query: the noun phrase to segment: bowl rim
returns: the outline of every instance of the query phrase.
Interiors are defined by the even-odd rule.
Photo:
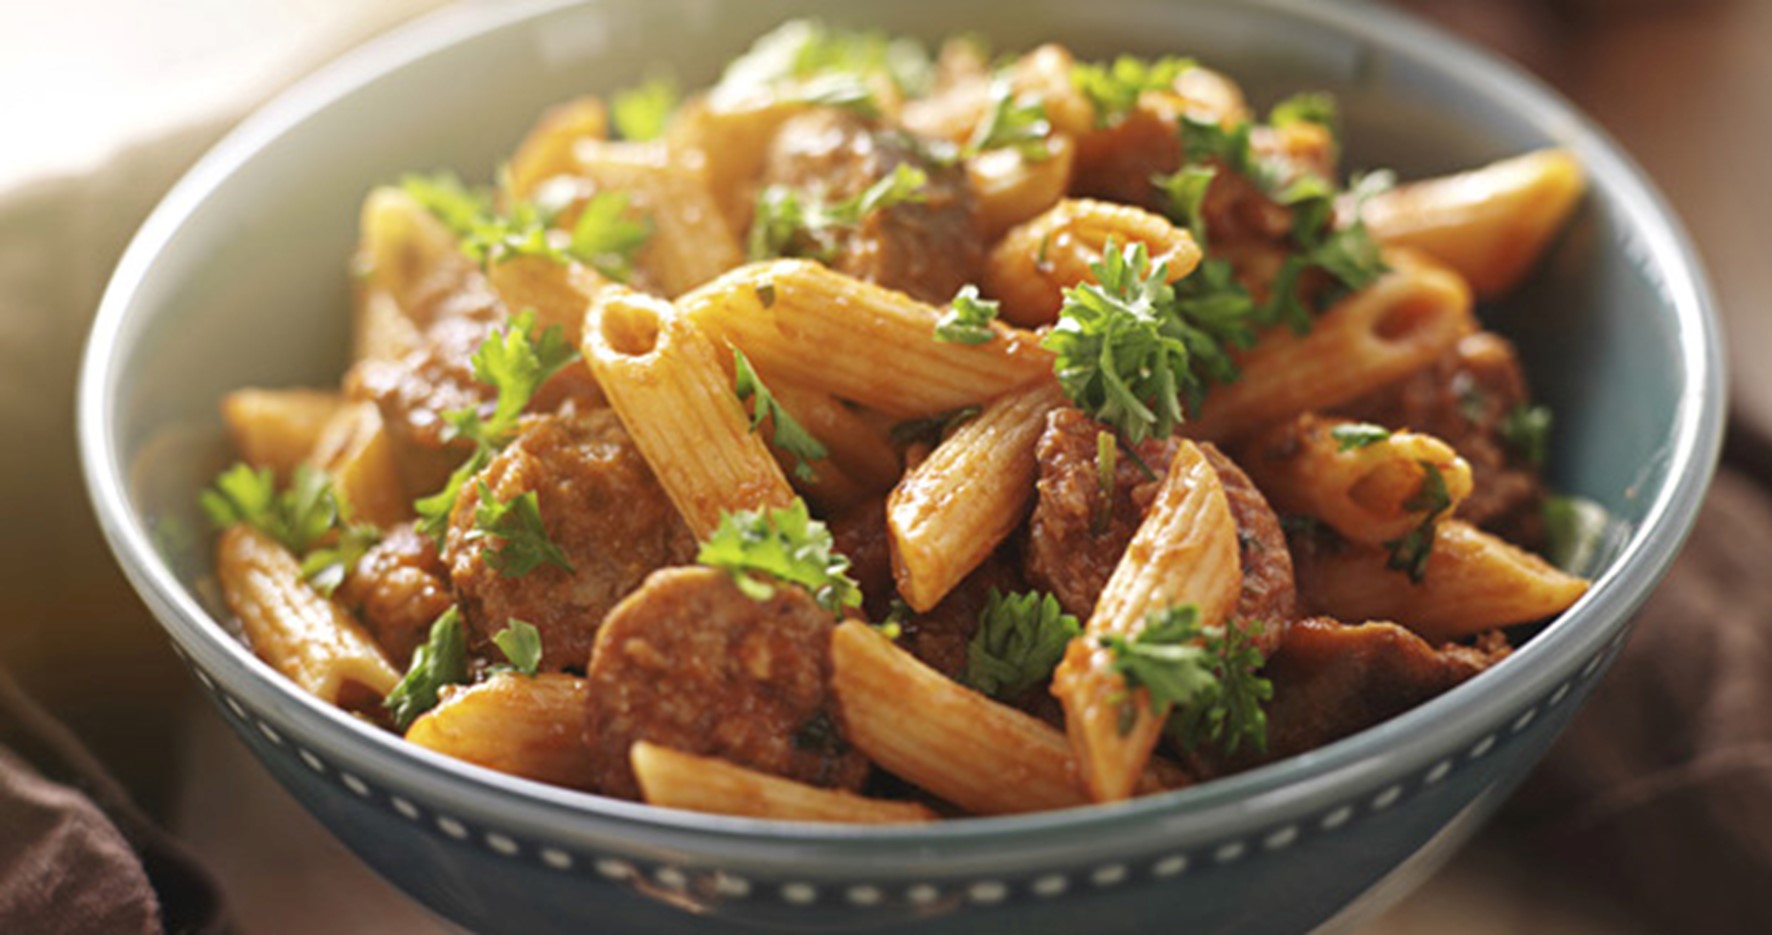
[[[1015,843],[1018,853],[1048,855],[1066,839],[1118,850],[1213,838],[1284,812],[1299,812],[1430,762],[1547,693],[1585,658],[1596,661],[1623,638],[1631,615],[1665,573],[1690,532],[1720,452],[1726,398],[1720,332],[1706,275],[1680,222],[1629,156],[1569,103],[1512,64],[1385,5],[1314,4],[1307,0],[1259,0],[1251,6],[1322,27],[1471,83],[1482,82],[1579,155],[1595,188],[1605,188],[1642,239],[1645,263],[1659,274],[1685,372],[1672,429],[1668,477],[1617,558],[1583,598],[1507,660],[1452,690],[1379,725],[1307,753],[1209,783],[1122,803],[1023,815],[957,819],[924,826],[863,828],[704,815],[625,802],[501,774],[408,744],[302,692],[255,656],[203,610],[153,548],[149,532],[127,496],[127,467],[114,445],[120,367],[144,315],[136,300],[146,279],[176,234],[226,177],[319,112],[387,75],[479,37],[607,0],[533,0],[502,5],[462,4],[428,14],[346,53],[263,104],[205,154],[170,190],[132,239],[103,294],[81,365],[76,407],[83,476],[108,544],[136,590],[189,661],[301,739],[393,788],[418,791],[428,802],[540,837],[620,849],[668,845],[703,857],[804,866],[810,858],[884,865],[914,854],[923,873]]]

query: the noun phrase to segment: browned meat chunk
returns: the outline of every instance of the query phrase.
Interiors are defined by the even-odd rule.
[[[955,166],[937,166],[920,157],[902,136],[877,131],[853,112],[823,107],[787,120],[770,146],[763,183],[784,185],[830,203],[857,196],[904,164],[925,170],[930,178],[920,201],[905,202],[868,213],[857,227],[837,233],[833,269],[904,292],[932,304],[945,304],[961,287],[974,279],[984,257],[984,240],[963,169]]]
[[[515,618],[534,624],[541,632],[546,670],[579,669],[586,665],[594,635],[605,614],[656,569],[690,561],[695,551],[694,539],[611,409],[533,417],[521,434],[463,489],[452,517],[442,553],[475,641],[482,645]],[[505,575],[488,563],[486,551],[499,541],[474,535],[482,482],[498,502],[507,503],[526,492],[534,492],[548,539],[564,553],[571,569],[546,562],[521,575]]]
[[[915,615],[905,622],[898,644],[931,667],[956,680],[961,680],[967,666],[968,647],[992,589],[1006,594],[1026,589],[1025,585],[1009,561],[994,554],[963,580],[939,603],[926,613]]]
[[[890,540],[884,499],[870,499],[852,506],[829,519],[828,525],[833,537],[835,551],[851,560],[849,575],[856,580],[864,598],[863,611],[869,620],[882,620],[889,614],[896,592],[890,557]]]
[[[1457,517],[1530,544],[1539,537],[1537,518],[1544,491],[1537,469],[1511,447],[1501,428],[1513,410],[1530,402],[1523,372],[1510,341],[1487,331],[1465,337],[1435,363],[1400,382],[1359,399],[1340,410],[1346,416],[1395,427],[1405,427],[1443,439],[1471,464],[1475,490],[1460,506]]]
[[[1141,108],[1133,111],[1119,124],[1079,136],[1071,194],[1133,205],[1158,213],[1166,213],[1168,206],[1165,194],[1152,180],[1154,176],[1171,174],[1181,166],[1183,154],[1175,120]]]
[[[1028,579],[1036,586],[1053,593],[1068,612],[1086,620],[1152,502],[1178,442],[1168,439],[1147,441],[1139,447],[1139,457],[1160,480],[1152,480],[1129,457],[1118,457],[1112,502],[1101,491],[1096,463],[1098,424],[1073,407],[1053,411],[1036,450],[1039,462],[1038,499],[1030,520],[1026,550]],[[1296,614],[1296,596],[1290,557],[1279,522],[1258,490],[1235,464],[1211,445],[1201,445],[1224,486],[1237,526],[1245,581],[1235,616],[1264,623],[1261,648],[1270,650],[1281,626]]]
[[[658,571],[610,613],[597,639],[589,671],[586,737],[601,793],[635,799],[639,793],[628,761],[631,744],[643,739],[689,753],[719,757],[744,766],[821,786],[857,789],[866,778],[868,762],[846,743],[830,686],[832,616],[798,588],[782,585],[767,602],[746,598],[727,573],[702,567]]]
[[[1298,621],[1286,629],[1278,650],[1268,661],[1264,674],[1273,683],[1274,699],[1268,706],[1267,751],[1244,751],[1230,761],[1201,763],[1208,775],[1220,775],[1311,750],[1380,723],[1450,689],[1504,658],[1511,650],[1498,630],[1480,636],[1475,646],[1451,644],[1437,649],[1404,628],[1385,621],[1346,626],[1332,619],[1319,617]]]
[[[338,598],[358,615],[399,668],[404,669],[413,650],[426,639],[430,624],[454,602],[447,575],[432,538],[418,533],[410,522],[392,528],[359,561],[338,592]]]

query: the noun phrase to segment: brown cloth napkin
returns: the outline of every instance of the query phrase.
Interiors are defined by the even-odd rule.
[[[72,735],[23,695],[10,677],[0,670],[0,931],[17,935],[125,935],[209,935],[226,931],[220,898],[205,872],[173,841],[151,823]]]

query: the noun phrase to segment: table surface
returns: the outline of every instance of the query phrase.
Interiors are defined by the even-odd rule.
[[[1528,2],[1519,9],[1441,0],[1416,4],[1508,49],[1555,83],[1624,142],[1652,174],[1684,217],[1711,269],[1730,332],[1738,416],[1772,427],[1772,380],[1756,379],[1756,350],[1772,348],[1772,323],[1761,298],[1772,294],[1772,266],[1758,256],[1772,240],[1772,187],[1764,183],[1760,156],[1772,149],[1764,92],[1772,86],[1772,0],[1705,3],[1626,16],[1547,19]],[[226,117],[347,46],[435,5],[439,0],[255,0],[187,0],[150,4],[122,0],[0,3],[0,111],[15,129],[0,148],[0,190],[99,169],[125,144],[190,126],[169,149],[181,159],[216,133]],[[249,933],[452,931],[370,874],[284,795],[207,709],[192,707],[178,730],[182,782],[169,797],[174,826],[218,875],[242,930]],[[1524,864],[1499,834],[1491,832],[1365,932],[1550,933],[1630,932],[1632,923],[1603,900],[1580,890],[1554,869]],[[34,540],[37,561],[90,569],[99,546],[89,531],[46,549]],[[3,503],[0,530],[33,518],[30,509],[82,509],[68,461],[69,476],[46,504]],[[65,427],[9,411],[0,379],[0,417],[70,451]],[[54,657],[54,641],[0,633],[9,662],[42,643],[44,659]],[[0,315],[0,364],[20,345],[30,326]],[[115,580],[82,596],[83,600],[129,602]],[[67,326],[64,357],[51,365],[69,373],[80,327]],[[68,613],[69,599],[44,599],[42,617]],[[101,752],[130,749],[126,740],[99,736]],[[23,552],[0,533],[0,559]],[[64,398],[72,387],[51,381]]]

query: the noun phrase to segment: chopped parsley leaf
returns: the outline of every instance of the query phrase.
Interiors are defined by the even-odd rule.
[[[1421,485],[1417,492],[1402,504],[1407,511],[1424,513],[1422,521],[1402,537],[1383,543],[1390,552],[1387,568],[1407,572],[1413,582],[1419,583],[1425,576],[1435,536],[1438,519],[1453,505],[1442,473],[1437,466],[1427,461],[1418,461],[1424,472]]]
[[[936,325],[934,332],[937,341],[972,345],[990,342],[996,335],[990,324],[999,314],[1000,302],[981,299],[977,285],[967,284],[958,291]]]
[[[598,192],[588,200],[573,227],[566,253],[607,277],[624,283],[632,276],[634,255],[647,243],[653,232],[653,224],[649,218],[636,219],[629,216],[630,197],[621,192]]]
[[[497,545],[483,544],[485,562],[503,577],[522,577],[544,564],[552,564],[570,573],[574,568],[563,550],[550,540],[539,510],[538,494],[534,491],[526,491],[506,501],[497,501],[483,479],[478,484],[474,527],[466,536],[468,542],[497,540]]]
[[[1260,705],[1272,698],[1272,683],[1256,674],[1265,662],[1252,640],[1257,624],[1202,627],[1196,605],[1188,604],[1150,613],[1142,630],[1131,636],[1110,634],[1096,638],[1098,644],[1112,653],[1111,669],[1123,676],[1128,690],[1146,688],[1153,710],[1173,705],[1168,729],[1187,750],[1206,742],[1217,744],[1227,753],[1234,753],[1245,741],[1262,750],[1266,742],[1266,716]],[[1123,722],[1130,729],[1132,711]]]
[[[199,504],[217,529],[243,523],[272,538],[298,558],[304,580],[322,594],[330,598],[356,563],[381,536],[373,526],[350,522],[327,474],[307,463],[296,466],[289,487],[279,493],[270,468],[253,469],[244,463],[237,463],[217,476],[212,487],[199,493]]]
[[[963,682],[977,691],[1000,700],[1013,700],[1050,678],[1071,639],[1081,634],[1082,628],[1074,616],[1064,613],[1054,595],[1036,590],[1005,595],[993,588],[979,617],[978,626],[969,644]]]
[[[1152,61],[1122,54],[1111,63],[1079,63],[1074,66],[1070,76],[1074,86],[1086,96],[1095,107],[1097,126],[1107,127],[1121,122],[1136,108],[1140,95],[1147,91],[1170,90],[1179,75],[1196,65],[1191,58],[1165,57]]]
[[[926,171],[908,164],[899,164],[893,172],[883,177],[858,194],[833,203],[827,203],[816,197],[806,197],[784,185],[769,185],[759,192],[752,224],[747,237],[747,248],[751,260],[790,256],[807,257],[828,262],[838,250],[837,235],[861,224],[871,213],[901,204],[923,201],[929,180]]]
[[[610,109],[612,121],[616,130],[623,139],[638,141],[654,140],[662,135],[680,100],[680,90],[675,80],[665,76],[655,76],[633,88],[621,91],[612,96]]]
[[[1338,110],[1334,96],[1321,92],[1302,92],[1293,95],[1276,104],[1269,112],[1268,123],[1276,128],[1298,123],[1309,123],[1322,126],[1335,135],[1338,124]]]
[[[1389,440],[1391,432],[1382,426],[1369,423],[1349,422],[1335,425],[1330,430],[1330,435],[1337,443],[1337,450],[1343,452],[1371,446]]]
[[[828,458],[828,449],[798,422],[778,401],[758,376],[741,350],[734,348],[735,392],[741,404],[751,402],[750,431],[756,433],[766,418],[773,425],[772,444],[795,457],[794,475],[802,480],[811,482],[815,477],[815,473],[809,462]]]
[[[468,681],[465,635],[458,608],[452,605],[432,623],[426,642],[415,649],[408,670],[396,686],[384,699],[384,705],[402,732],[419,716],[435,707],[438,702],[441,689],[450,684],[462,684]]]
[[[1549,432],[1552,422],[1552,413],[1548,407],[1541,405],[1519,405],[1510,411],[1499,427],[1502,437],[1513,452],[1532,467],[1541,467],[1545,461]]]
[[[492,636],[492,641],[506,658],[509,663],[508,667],[494,667],[501,669],[508,669],[531,677],[537,673],[542,654],[542,643],[539,631],[533,624],[512,617],[505,628]]]
[[[1047,140],[1052,128],[1042,101],[1018,99],[1011,84],[1003,76],[992,80],[990,88],[990,108],[976,126],[970,138],[961,151],[964,156],[974,156],[986,151],[998,149],[1015,149],[1027,162],[1041,162],[1051,157]]]
[[[723,513],[718,527],[701,546],[695,559],[699,564],[728,571],[742,592],[753,600],[764,601],[775,596],[775,580],[804,588],[823,608],[839,616],[845,608],[860,607],[861,593],[857,584],[847,573],[851,562],[834,550],[834,540],[824,523],[812,519],[804,500],[797,498],[788,507],[759,511],[745,510]]]

